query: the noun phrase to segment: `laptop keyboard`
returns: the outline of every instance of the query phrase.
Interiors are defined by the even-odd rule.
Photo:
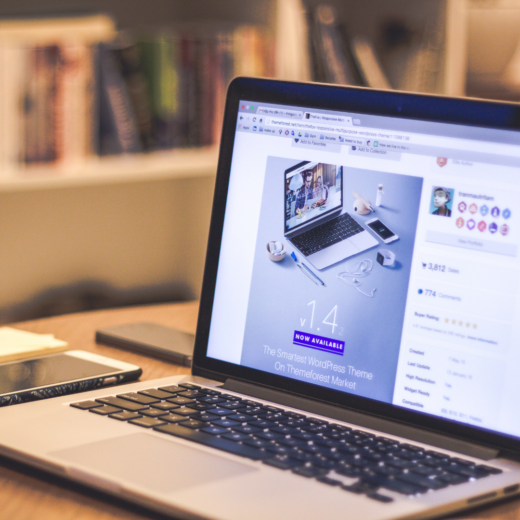
[[[257,461],[308,478],[314,478],[327,485],[340,487],[346,491],[367,496],[381,502],[392,502],[393,498],[384,492],[389,490],[404,495],[416,495],[500,473],[500,469],[438,452],[338,424],[233,395],[187,383],[181,383],[176,386],[167,386],[74,403],[73,407],[198,443]]]
[[[363,231],[364,230],[347,212],[338,217],[311,229],[291,239],[292,243],[306,256],[313,254]]]

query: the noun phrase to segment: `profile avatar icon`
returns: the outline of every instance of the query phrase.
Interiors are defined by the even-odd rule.
[[[432,215],[442,216],[447,217],[451,217],[451,204],[452,194],[453,190],[448,188],[442,187],[434,187],[432,191],[432,202],[433,206],[430,207],[430,211]]]

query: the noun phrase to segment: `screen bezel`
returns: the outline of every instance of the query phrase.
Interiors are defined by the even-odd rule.
[[[372,90],[363,88],[303,83],[294,83],[253,78],[237,78],[230,84],[227,95],[210,229],[200,305],[192,369],[193,374],[221,381],[231,378],[259,385],[314,400],[346,408],[483,445],[520,454],[520,438],[411,410],[393,405],[261,371],[208,357],[207,350],[224,222],[239,102],[244,99],[258,103],[263,102],[299,107],[374,115],[501,130],[520,130],[520,105],[479,100],[449,98],[429,95]]]

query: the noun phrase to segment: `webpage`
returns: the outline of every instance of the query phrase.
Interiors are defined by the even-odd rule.
[[[520,238],[515,204],[520,192],[519,148],[511,145],[364,127],[362,116],[343,114],[317,114],[293,107],[261,107],[245,102],[239,113],[208,349],[210,357],[504,433],[520,436],[520,420],[516,411],[520,385],[517,371],[520,366],[518,288],[520,272],[518,253]],[[307,124],[326,125],[328,131],[301,126]]]

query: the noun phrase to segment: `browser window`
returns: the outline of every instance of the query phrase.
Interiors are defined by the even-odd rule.
[[[518,217],[512,209],[520,191],[520,148],[516,133],[376,116],[310,110],[303,107],[259,106],[244,100],[239,111],[208,353],[211,357],[477,426],[520,436],[520,423],[515,412],[520,385],[516,372],[520,365],[518,296],[520,271],[518,249],[520,241]],[[370,236],[374,244],[356,252],[345,244],[345,256],[323,269],[312,260],[331,245],[314,253],[285,232],[307,227],[316,235],[329,214],[348,218],[351,227]],[[343,239],[334,229],[327,238],[340,244],[354,238]]]

